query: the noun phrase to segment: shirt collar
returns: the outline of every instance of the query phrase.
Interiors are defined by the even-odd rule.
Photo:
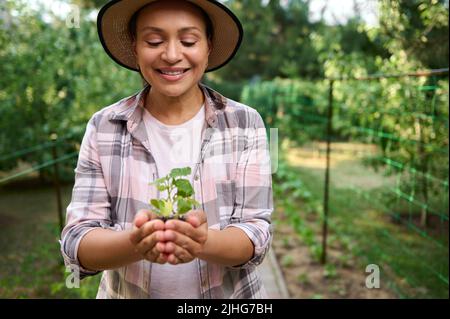
[[[112,121],[123,121],[127,122],[127,127],[130,132],[134,131],[138,125],[142,122],[144,107],[144,99],[150,88],[148,85],[136,94],[122,101],[117,111],[111,113],[109,120]],[[204,94],[205,98],[205,113],[207,124],[215,129],[218,125],[218,114],[223,113],[227,104],[227,99],[219,93],[203,84],[199,85]]]

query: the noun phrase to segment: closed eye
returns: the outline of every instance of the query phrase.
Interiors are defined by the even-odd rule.
[[[146,41],[146,43],[152,47],[158,47],[161,43],[162,45],[163,41],[153,42]],[[190,47],[194,46],[197,42],[191,42],[185,41],[181,41],[182,45],[186,47]]]
[[[153,47],[156,47],[163,43],[162,41],[156,42],[152,42],[146,41],[146,43]]]
[[[182,44],[187,47],[191,47],[195,45],[196,43],[197,42],[193,42],[181,41]]]

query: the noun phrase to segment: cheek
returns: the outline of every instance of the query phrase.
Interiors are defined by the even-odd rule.
[[[208,53],[203,50],[199,50],[199,51],[192,55],[191,58],[191,62],[194,63],[195,63],[195,65],[201,68],[203,68],[208,62]]]
[[[154,51],[153,51],[146,49],[142,49],[137,52],[137,58],[140,63],[143,63],[148,64],[153,62],[157,57],[157,53]]]

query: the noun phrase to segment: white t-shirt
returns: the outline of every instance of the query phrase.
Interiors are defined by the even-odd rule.
[[[187,177],[192,183],[192,175],[200,153],[201,144],[206,127],[205,109],[204,104],[197,114],[191,119],[179,125],[167,125],[162,123],[145,110],[143,117],[149,139],[150,149],[156,163],[159,177],[165,176],[174,168],[191,167],[191,176]],[[150,291],[151,298],[158,299],[169,299],[173,298],[184,299],[196,299],[201,298],[197,259],[195,259],[191,262],[177,265],[166,264],[162,265],[156,263],[152,264]],[[162,197],[167,195],[161,192]]]

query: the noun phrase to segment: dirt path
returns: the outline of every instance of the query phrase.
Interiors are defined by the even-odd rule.
[[[307,246],[300,240],[291,227],[287,224],[282,223],[275,226],[273,248],[282,270],[285,281],[291,298],[302,299],[320,298],[327,299],[377,299],[398,298],[388,287],[381,286],[380,289],[368,289],[365,285],[366,278],[365,267],[359,265],[355,259],[351,259],[341,258],[345,255],[342,248],[336,245],[331,245],[329,249],[329,265],[335,265],[337,266],[325,267],[313,259]],[[288,242],[285,238],[289,238]]]
[[[291,298],[353,298],[358,299],[399,298],[389,287],[381,285],[380,289],[370,289],[366,287],[366,277],[370,274],[365,272],[366,265],[362,265],[356,258],[347,252],[345,248],[336,241],[329,241],[328,252],[328,262],[326,266],[321,265],[312,255],[311,251],[302,241],[291,226],[282,211],[278,209],[274,214],[274,220],[278,221],[275,227],[273,247],[284,276]],[[349,143],[333,144],[333,152],[331,160],[332,176],[331,181],[332,185],[337,188],[351,184],[358,188],[369,189],[377,187],[391,181],[385,179],[381,180],[380,175],[360,164],[355,165],[357,156],[374,152],[373,146],[361,144],[350,145]],[[318,143],[304,148],[289,148],[287,159],[291,166],[305,168],[319,180],[323,180],[325,165],[325,145]],[[316,239],[320,243],[320,238]],[[341,183],[344,179],[345,183]]]

